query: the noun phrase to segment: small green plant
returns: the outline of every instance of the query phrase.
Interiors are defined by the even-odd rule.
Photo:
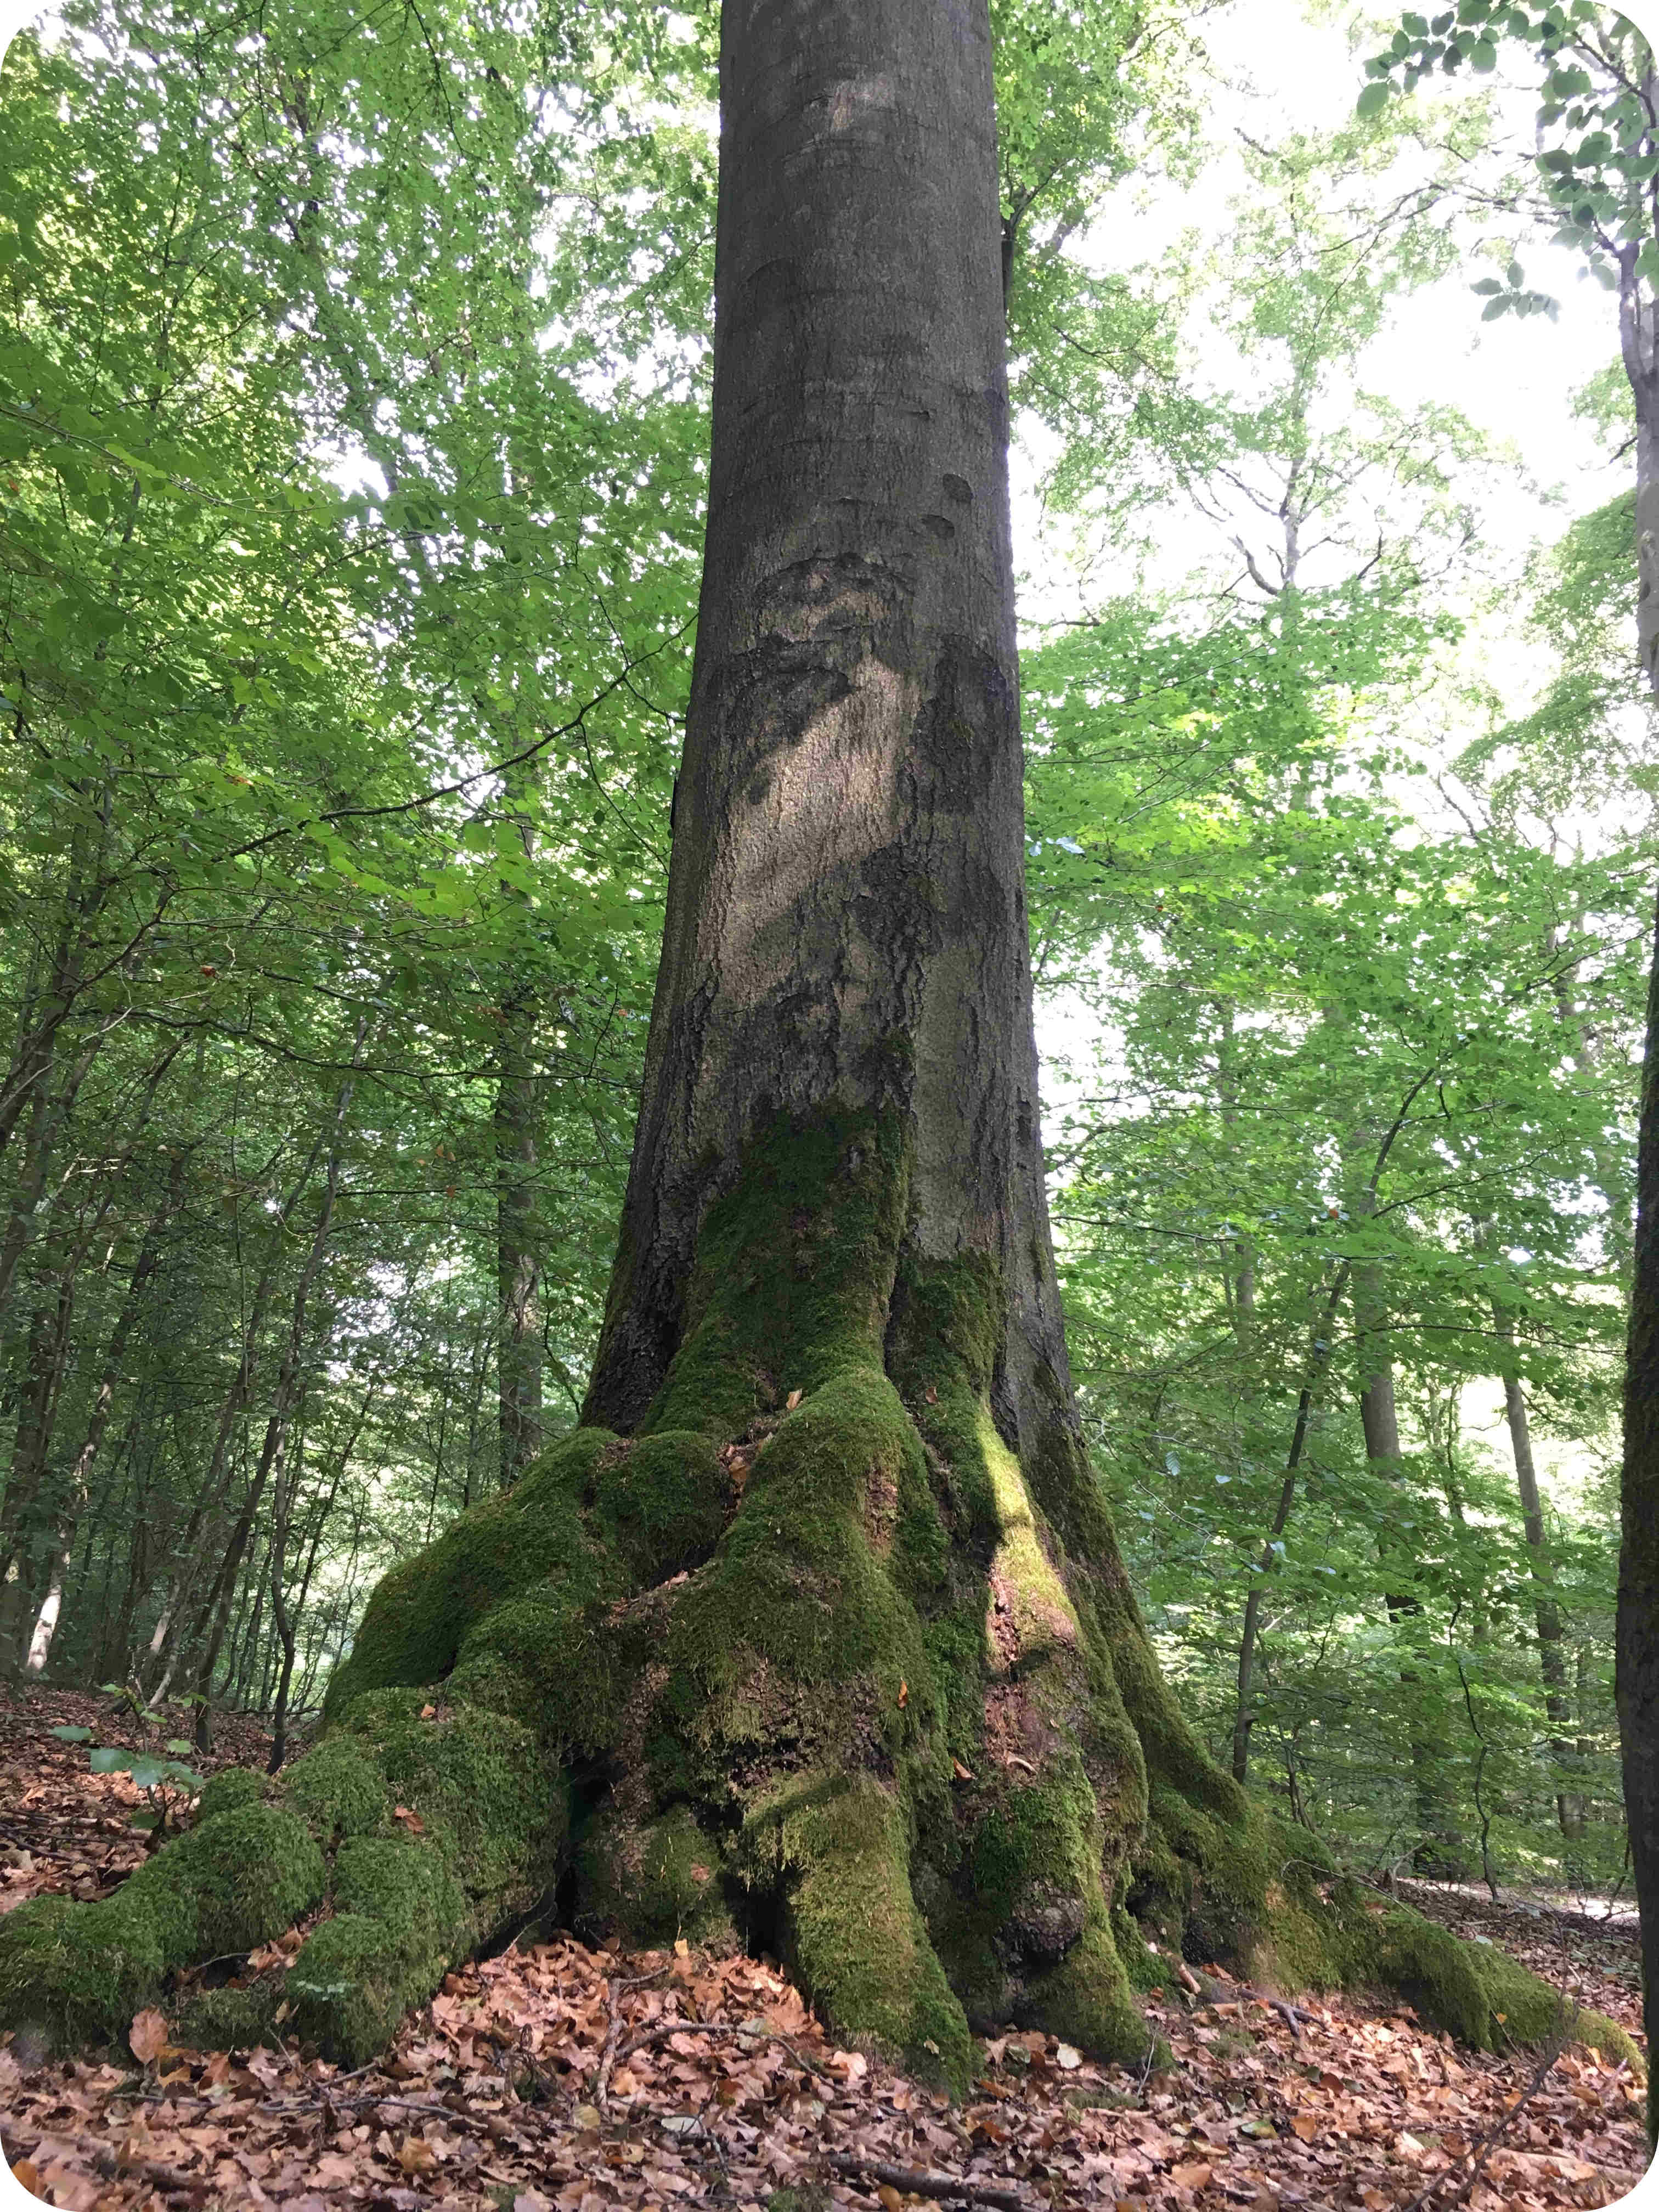
[[[128,1772],[149,1802],[132,1814],[131,1826],[149,1832],[156,1842],[170,1829],[174,1829],[203,1787],[204,1778],[177,1755],[190,1753],[194,1747],[184,1738],[168,1738],[160,1751],[134,1751],[120,1747],[92,1745],[93,1731],[83,1725],[55,1726],[49,1733],[68,1744],[89,1744],[89,1769],[94,1774]]]

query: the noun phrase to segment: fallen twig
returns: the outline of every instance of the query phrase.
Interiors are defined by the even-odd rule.
[[[817,2065],[779,2031],[753,2020],[736,2024],[697,2021],[676,2018],[659,2021],[636,2036],[618,2051],[617,2063],[625,2063],[635,2053],[654,2044],[669,2040],[677,2033],[699,2034],[769,2039],[779,2043],[802,2069],[818,2079],[832,2079],[826,2069]]]
[[[1473,2160],[1454,2194],[1440,2201],[1439,2212],[1449,2212],[1470,2195],[1491,2154],[1535,2094],[1565,2049],[1577,2011],[1576,2005],[1569,2014],[1565,2007],[1557,2034],[1551,2039],[1524,2089],[1512,2105],[1498,2118],[1464,2155]],[[1404,2208],[1404,2212],[1422,2212],[1456,2170],[1449,2166]]]
[[[606,2002],[609,2023],[596,2081],[595,2102],[602,2110],[606,2102],[611,2078],[617,2062],[623,2030],[621,2000],[623,1996],[660,1979],[671,1971],[668,1964],[640,1976],[624,1980],[613,1973],[606,1978]]]
[[[36,2163],[57,2154],[83,2160],[106,2179],[113,2180],[125,2175],[137,2176],[165,2196],[203,2198],[209,2193],[210,2184],[206,2173],[193,2176],[160,2162],[135,2154],[126,2154],[79,2136],[67,2141],[44,2136],[38,2141],[33,2154]]]
[[[825,2152],[818,2155],[836,2172],[852,2179],[866,2179],[910,2194],[939,2200],[956,2199],[1004,2208],[1004,2212],[1026,2212],[1030,2199],[1014,2188],[923,2169],[914,2169],[840,2152]]]

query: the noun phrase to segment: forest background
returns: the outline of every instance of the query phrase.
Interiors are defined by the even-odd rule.
[[[227,1707],[303,1729],[377,1577],[574,1424],[612,1253],[658,945],[702,539],[714,209],[711,12],[312,1],[179,9],[76,3],[9,48],[0,87],[0,1660],[16,1674],[193,1701],[202,1738]],[[1354,100],[1395,21],[1331,14],[1282,42],[1310,58],[1299,112],[1249,87],[1276,81],[1272,9],[1007,2],[997,15],[1024,603],[1030,900],[1056,1237],[1086,1425],[1161,1655],[1218,1755],[1359,1862],[1607,1893],[1626,1862],[1612,1692],[1619,1414],[1656,800],[1651,702],[1637,661],[1631,411],[1612,308],[1540,183],[1526,53],[1397,101]]]

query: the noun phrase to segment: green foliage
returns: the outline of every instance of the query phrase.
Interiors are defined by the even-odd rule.
[[[1460,0],[1455,9],[1403,15],[1389,49],[1366,62],[1369,82],[1358,100],[1360,115],[1376,115],[1396,89],[1408,94],[1434,74],[1492,73],[1506,50],[1521,58],[1538,87],[1536,179],[1555,224],[1553,240],[1583,251],[1594,276],[1610,289],[1641,290],[1650,301],[1659,282],[1659,238],[1654,222],[1652,185],[1659,173],[1659,147],[1651,96],[1653,56],[1645,34],[1632,20],[1588,0],[1550,0],[1548,6],[1509,4],[1509,0]],[[1527,288],[1520,263],[1510,257],[1502,278],[1483,278],[1473,289],[1487,299],[1483,317],[1559,312],[1554,300]]]

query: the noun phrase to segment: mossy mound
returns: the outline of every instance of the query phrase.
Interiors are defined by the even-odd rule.
[[[286,1930],[319,1899],[325,1882],[325,1858],[302,1820],[283,1808],[246,1803],[214,1814],[137,1870],[112,1898],[84,1905],[52,1897],[24,1904],[0,1922],[0,2023],[41,2034],[53,2047],[66,2048],[124,2037],[136,2011],[156,2001],[168,1972],[202,1959],[248,1951]]]
[[[284,1979],[198,1996],[189,2016],[229,2040],[285,2023],[335,2057],[360,2063],[457,1960],[560,1898],[580,1929],[642,1944],[760,1942],[781,1949],[834,2033],[960,2093],[972,2075],[971,2027],[1039,2027],[1105,2058],[1140,2059],[1150,2040],[1136,2002],[1183,1954],[1286,1989],[1385,1984],[1477,2047],[1540,2042],[1562,2026],[1555,1993],[1498,1953],[1468,1945],[1346,1884],[1307,1837],[1273,1822],[1206,1758],[1158,1669],[1060,1376],[1036,1374],[1037,1416],[1016,1437],[998,1390],[1009,1322],[997,1265],[983,1250],[927,1259],[908,1242],[909,1159],[902,1118],[868,1113],[769,1129],[702,1230],[680,1342],[659,1398],[632,1438],[585,1427],[553,1447],[512,1492],[478,1507],[380,1583],[328,1698],[329,1734],[279,1779],[222,1773],[204,1792],[199,1823],[102,1905],[27,1905],[0,1923],[0,2025],[30,2021],[63,2045],[117,2036],[179,1966],[246,1949],[321,1907]],[[1580,2018],[1572,2033],[1631,2056],[1613,2023]]]

